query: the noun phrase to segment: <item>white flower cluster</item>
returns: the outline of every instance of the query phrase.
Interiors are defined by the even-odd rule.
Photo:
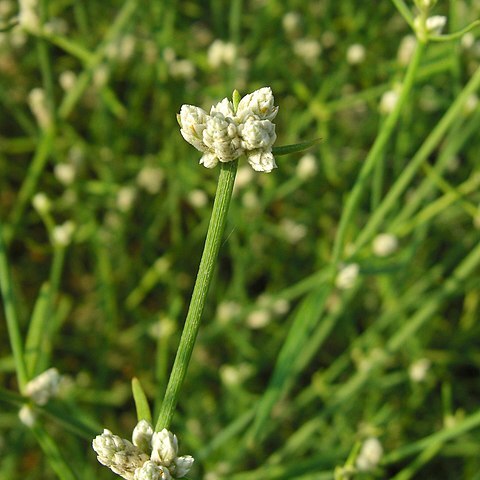
[[[370,437],[365,440],[362,446],[359,454],[356,460],[356,465],[358,470],[363,472],[367,472],[372,470],[376,468],[380,461],[383,454],[383,448],[379,440],[374,437]]]
[[[132,442],[115,435],[110,431],[106,429],[92,441],[92,445],[97,455],[98,461],[126,480],[170,480],[183,478],[189,471],[194,461],[190,455],[178,456],[178,440],[174,434],[165,429],[159,432],[154,432],[152,426],[145,420],[141,420],[134,429],[132,436]]]
[[[50,368],[28,382],[25,388],[25,393],[36,405],[44,405],[48,402],[50,398],[54,397],[58,392],[61,376],[56,368]]]
[[[230,162],[245,154],[252,168],[257,171],[270,172],[277,166],[271,150],[276,138],[275,125],[272,121],[276,115],[279,108],[274,106],[274,98],[270,87],[265,87],[247,95],[240,100],[237,110],[235,112],[233,103],[226,98],[211,108],[209,115],[199,107],[188,105],[183,105],[177,118],[181,128],[181,133],[185,140],[204,154],[199,162],[209,169],[215,167],[218,162]]]

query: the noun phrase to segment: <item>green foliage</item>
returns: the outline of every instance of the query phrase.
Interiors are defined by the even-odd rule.
[[[41,0],[37,9],[45,29],[26,32],[15,21],[17,2],[2,0],[0,41],[0,280],[2,296],[0,314],[1,479],[115,479],[115,475],[96,461],[90,440],[105,427],[127,439],[139,416],[158,418],[186,315],[210,218],[219,169],[208,170],[197,164],[201,154],[182,139],[175,117],[183,103],[208,107],[238,89],[241,95],[271,85],[279,111],[276,122],[278,170],[259,175],[240,157],[230,210],[199,333],[170,429],[179,436],[180,454],[189,453],[197,459],[188,478],[243,480],[254,479],[412,478],[473,479],[480,469],[479,308],[480,234],[479,109],[478,2],[438,1],[429,14],[448,16],[446,31],[408,54],[416,10],[410,1],[381,2],[273,0],[115,2]],[[66,376],[57,397],[44,406],[32,406],[38,419],[33,429],[21,424],[18,414],[28,380],[51,366]],[[380,464],[369,473],[355,472],[356,458],[366,438],[377,437],[385,450]],[[349,288],[342,288],[337,272],[356,263],[359,273]],[[393,234],[399,245],[387,254],[378,254],[379,233]],[[42,191],[51,203],[43,210],[31,202]],[[68,220],[76,225],[70,243],[63,225]],[[398,103],[388,106],[384,94],[393,91]],[[136,376],[142,384],[132,397],[131,380]],[[37,87],[46,94],[32,108]],[[298,144],[311,149],[298,154]],[[233,43],[227,49],[215,40]]]

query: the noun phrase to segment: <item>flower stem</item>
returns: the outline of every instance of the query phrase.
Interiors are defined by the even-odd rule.
[[[7,328],[14,359],[16,372],[20,391],[23,392],[25,386],[28,380],[26,367],[23,350],[23,342],[20,330],[20,325],[15,303],[14,294],[14,289],[7,257],[1,221],[0,224],[0,291],[7,324]]]
[[[184,380],[199,329],[200,322],[222,239],[234,183],[238,161],[237,160],[230,162],[222,163],[218,181],[217,190],[202,256],[187,316],[174,363],[161,408],[155,430],[159,431],[164,428],[169,428],[178,401],[180,389]]]

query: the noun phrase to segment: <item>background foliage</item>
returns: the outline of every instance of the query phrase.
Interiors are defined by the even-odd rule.
[[[244,162],[239,171],[225,239],[197,345],[172,430],[180,437],[181,451],[197,458],[191,479],[333,479],[333,471],[365,437],[379,437],[385,453],[379,468],[358,478],[480,478],[479,330],[479,112],[476,95],[472,93],[396,196],[377,226],[361,238],[362,232],[479,66],[480,44],[474,31],[455,43],[429,43],[396,130],[367,182],[361,204],[347,230],[347,244],[341,260],[359,265],[360,273],[352,288],[341,290],[328,281],[332,250],[343,207],[366,156],[386,119],[379,107],[383,93],[396,89],[404,76],[412,32],[391,2],[317,1],[98,1],[42,0],[39,8],[50,33],[44,38],[27,34],[18,26],[0,36],[0,211],[21,332],[25,338],[36,317],[41,349],[36,374],[53,365],[67,377],[59,397],[40,410],[41,430],[33,432],[18,421],[18,389],[5,321],[1,323],[1,479],[53,479],[56,447],[79,478],[113,479],[115,475],[97,463],[89,442],[105,427],[126,438],[136,422],[129,381],[138,376],[157,410],[175,353],[204,240],[218,172],[197,165],[200,154],[181,139],[175,115],[184,102],[208,107],[237,88],[244,94],[266,85],[271,86],[280,109],[277,121],[278,146],[321,136],[307,161],[300,154],[278,157],[278,169],[270,174],[254,174]],[[479,1],[440,1],[434,13],[448,15],[448,31],[456,31],[480,16]],[[44,108],[55,127],[42,128],[29,105],[29,93],[40,86],[46,94]],[[374,254],[371,241],[380,231],[397,235],[399,248],[386,258]],[[73,242],[64,248],[52,242],[53,225],[74,222]],[[30,200],[43,191],[52,203],[49,212],[39,213]],[[2,20],[16,15],[16,2],[0,1]],[[420,359],[427,370],[419,382],[411,372]]]

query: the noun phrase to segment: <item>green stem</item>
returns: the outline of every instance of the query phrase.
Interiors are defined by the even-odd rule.
[[[228,163],[222,163],[219,176],[216,195],[204,248],[186,320],[178,349],[155,430],[158,431],[164,428],[169,428],[179,397],[180,389],[184,380],[199,329],[201,318],[223,236],[238,163],[236,160]]]
[[[333,250],[332,259],[332,265],[336,273],[336,268],[341,258],[345,241],[347,230],[356,211],[360,202],[362,194],[369,183],[371,173],[377,162],[382,159],[382,154],[396,126],[402,110],[407,100],[415,80],[421,58],[425,48],[425,43],[418,42],[415,52],[407,70],[399,98],[393,110],[387,118],[368,155],[348,199],[341,218]]]
[[[397,204],[401,194],[405,191],[419,169],[439,144],[449,128],[461,113],[463,107],[469,95],[475,92],[480,86],[480,69],[479,67],[467,84],[448,110],[426,138],[424,142],[405,168],[377,209],[373,214],[355,241],[354,249],[355,253],[373,237],[379,226],[389,211]]]
[[[20,391],[22,392],[27,382],[27,373],[25,361],[23,353],[23,342],[21,337],[19,321],[15,307],[13,283],[11,277],[6,252],[1,221],[0,223],[0,288],[7,324],[7,328],[14,359],[18,382]]]

